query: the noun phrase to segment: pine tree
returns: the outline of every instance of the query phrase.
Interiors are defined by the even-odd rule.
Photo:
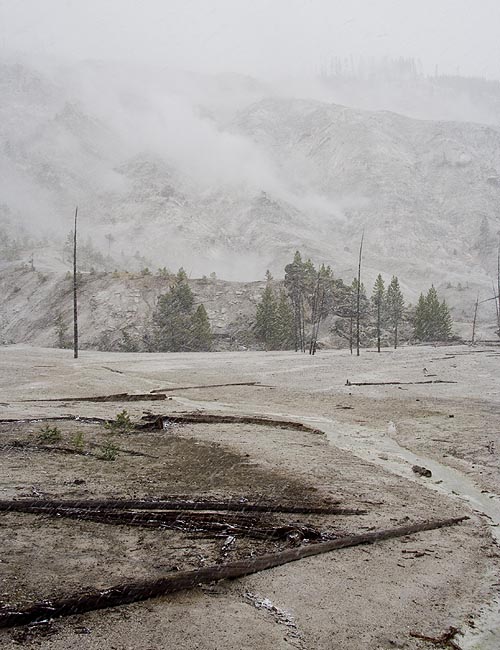
[[[285,291],[280,290],[279,295],[277,309],[277,329],[276,336],[279,347],[282,350],[288,350],[293,348],[294,344],[294,324],[293,311]]]
[[[387,290],[386,301],[387,299],[387,314],[389,323],[393,329],[394,341],[394,349],[397,349],[398,345],[398,340],[399,326],[403,318],[405,305],[404,302],[404,298],[400,288],[398,278],[393,276]]]
[[[316,272],[314,266],[310,260],[303,262],[300,253],[296,251],[293,262],[285,267],[285,286],[291,302],[294,316],[295,342],[295,349],[305,352],[306,346],[306,337],[305,333],[307,318],[306,309],[308,302],[312,300],[316,281]]]
[[[385,313],[385,302],[386,298],[384,281],[380,273],[376,278],[371,300],[375,316],[377,343],[377,350],[380,354],[381,348],[381,331]]]
[[[212,339],[212,333],[207,313],[203,304],[200,304],[194,313],[191,318],[191,349],[201,351],[208,351],[211,349]]]
[[[424,341],[428,340],[428,325],[429,321],[427,311],[427,305],[426,298],[423,293],[421,293],[418,300],[417,306],[415,311],[414,322],[414,332],[415,338],[419,340]]]
[[[440,302],[435,286],[431,286],[426,296],[421,293],[417,306],[415,314],[414,323],[415,337],[422,341],[441,341],[448,340],[452,335],[452,321],[448,306],[444,300]]]
[[[483,258],[487,258],[493,251],[494,246],[488,219],[487,216],[483,216],[480,224],[478,237],[477,241],[476,246],[479,252],[479,255]]]
[[[357,315],[357,304],[358,282],[355,277],[350,285],[346,285],[341,281],[337,284],[336,291],[338,298],[338,306],[334,308],[334,313],[341,318],[336,321],[333,329],[334,333],[348,341],[351,354],[352,354],[355,340],[355,327]],[[365,333],[369,314],[369,303],[363,282],[360,286],[360,330],[361,338],[363,338]]]
[[[439,329],[438,327],[439,340],[448,340],[452,337],[453,323],[450,312],[445,300],[443,300],[440,305],[439,312]]]
[[[206,313],[200,312],[195,318],[194,305],[194,296],[189,285],[185,271],[181,268],[176,275],[173,283],[168,292],[159,297],[153,317],[153,322],[156,327],[154,339],[154,348],[160,352],[177,352],[201,349],[196,346],[207,344],[206,321],[204,324]],[[202,337],[199,342],[193,332],[193,323],[197,328],[197,333]]]
[[[257,306],[256,319],[254,327],[254,331],[257,339],[264,343],[267,350],[275,349],[278,341],[278,304],[273,290],[269,282],[268,282],[264,291],[261,301]]]

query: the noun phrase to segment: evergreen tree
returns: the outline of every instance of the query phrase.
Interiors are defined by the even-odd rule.
[[[423,341],[441,341],[448,340],[452,334],[452,321],[448,306],[444,300],[440,302],[435,286],[431,286],[426,296],[421,294],[416,308],[414,322],[414,332],[417,339]]]
[[[444,299],[443,299],[440,305],[439,310],[439,326],[438,330],[439,336],[439,340],[447,340],[452,337],[453,329],[453,323],[449,309]]]
[[[381,334],[382,324],[385,319],[385,306],[386,298],[385,285],[381,274],[379,274],[375,282],[371,300],[373,309],[375,316],[377,343],[377,350],[380,354],[381,348]]]
[[[292,349],[294,345],[294,324],[293,311],[285,291],[280,290],[279,295],[277,309],[277,340],[279,345],[279,349],[286,350]]]
[[[212,333],[207,313],[203,304],[200,304],[195,311],[191,318],[191,349],[201,351],[208,351],[211,349],[212,339]]]
[[[300,253],[296,251],[293,262],[285,267],[285,287],[291,302],[294,316],[294,329],[295,349],[305,352],[306,346],[306,338],[305,331],[307,318],[306,309],[308,301],[312,299],[316,280],[316,272],[311,261],[303,262]]]
[[[261,301],[257,306],[256,319],[254,327],[254,331],[257,339],[264,343],[267,350],[276,349],[279,337],[278,312],[278,303],[273,290],[269,282],[268,282],[264,291]]]
[[[421,293],[418,300],[414,318],[414,334],[416,339],[423,341],[429,340],[428,335],[429,328],[428,325],[429,321],[427,311],[427,305],[426,298],[423,293]]]
[[[358,281],[355,277],[350,285],[345,285],[341,280],[337,284],[336,291],[338,298],[334,313],[340,318],[336,320],[333,330],[334,333],[348,341],[351,354],[353,353],[353,349],[355,338],[355,326],[357,311],[357,295]],[[363,283],[360,284],[360,316],[361,338],[364,337],[369,314],[369,301],[366,295],[366,291]]]
[[[489,223],[487,216],[483,216],[480,224],[478,237],[476,245],[480,255],[483,258],[487,258],[493,251],[494,245]]]
[[[397,349],[398,343],[399,326],[403,318],[404,312],[404,298],[400,288],[398,278],[393,276],[387,290],[386,301],[387,299],[387,314],[389,323],[392,328],[394,337],[394,349]]]
[[[309,354],[315,354],[320,325],[332,309],[335,301],[335,283],[331,268],[322,264],[316,274],[316,278],[314,290],[308,301],[309,301],[311,313],[311,334],[309,344]]]
[[[194,311],[194,296],[189,286],[186,272],[181,268],[176,275],[173,283],[167,293],[159,296],[153,318],[153,322],[156,329],[153,341],[154,348],[158,351],[187,351],[195,349],[203,349],[208,343],[208,336],[209,326],[208,319],[205,309]],[[147,343],[151,346],[151,340]]]

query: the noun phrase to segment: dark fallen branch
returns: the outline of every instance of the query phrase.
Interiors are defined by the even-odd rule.
[[[420,639],[428,642],[436,646],[445,648],[447,647],[452,648],[455,650],[461,650],[459,645],[454,641],[455,636],[462,633],[459,629],[452,626],[450,626],[448,630],[438,637],[434,637],[421,634],[420,633],[410,632],[411,637]]]
[[[7,511],[30,512],[44,510],[48,512],[64,508],[68,509],[81,508],[87,510],[103,510],[107,511],[120,510],[156,511],[209,512],[266,513],[323,515],[359,515],[366,514],[366,510],[340,507],[336,505],[314,506],[306,504],[298,505],[293,505],[259,502],[261,503],[252,503],[237,501],[199,501],[184,499],[177,499],[156,501],[152,500],[130,500],[125,499],[109,500],[66,499],[62,500],[44,499],[39,498],[35,499],[0,500],[0,511]]]
[[[457,524],[468,517],[435,520],[336,539],[314,544],[304,545],[276,553],[220,565],[211,566],[189,571],[173,572],[165,575],[161,578],[126,582],[103,590],[97,590],[69,595],[62,595],[53,599],[37,602],[24,609],[0,610],[0,627],[6,628],[59,617],[141,601],[220,580],[238,578],[309,557],[343,548],[372,543]]]
[[[263,386],[257,382],[243,382],[239,383],[234,383],[188,386],[182,386],[174,388],[170,387],[153,390],[148,393],[137,394],[121,393],[102,396],[70,397],[18,400],[20,402],[120,402],[151,401],[163,401],[167,399],[166,392],[172,392],[199,389],[236,386]]]
[[[154,394],[150,393],[138,394],[121,393],[103,396],[77,397],[65,397],[57,398],[37,399],[19,400],[19,402],[123,402],[146,401],[162,401],[167,399],[166,395],[162,394]]]
[[[318,540],[324,538],[323,534],[314,527],[294,522],[290,524],[275,524],[263,515],[240,513],[190,512],[169,511],[157,512],[112,510],[108,511],[104,510],[80,508],[55,508],[27,507],[22,510],[34,514],[90,521],[113,525],[124,525],[160,529],[169,529],[178,530],[189,533],[199,533],[212,536],[220,536],[235,535],[259,539],[278,540],[296,539],[305,540]]]
[[[231,383],[215,384],[187,386],[171,387],[156,389],[151,391],[152,394],[161,393],[181,391],[200,389],[216,388],[223,387],[243,386],[252,387],[268,387],[263,385],[259,382],[253,381],[255,382],[241,382]]]
[[[391,381],[389,382],[351,382],[347,379],[345,386],[374,386],[397,385],[410,385],[433,384],[456,384],[456,381],[444,380],[427,380],[408,382]]]
[[[324,435],[322,431],[299,422],[286,420],[268,418],[257,416],[231,415],[200,413],[195,412],[191,413],[183,413],[168,415],[147,415],[141,418],[147,422],[141,425],[136,425],[136,428],[149,430],[156,429],[165,429],[168,425],[180,423],[203,423],[210,424],[215,423],[248,424],[266,426],[295,430]]]
[[[66,416],[39,417],[25,418],[14,418],[0,419],[0,424],[16,424],[33,423],[59,421],[75,421],[90,424],[104,424],[110,421],[108,419],[95,417],[84,417],[73,415],[68,415]],[[31,400],[35,402],[39,400]]]

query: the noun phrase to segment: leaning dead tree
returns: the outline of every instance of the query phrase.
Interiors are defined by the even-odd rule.
[[[358,357],[360,354],[360,308],[361,286],[361,273],[362,253],[364,237],[364,228],[363,230],[360,244],[359,253],[358,269],[357,284],[357,289],[356,312],[356,351]]]
[[[78,314],[77,291],[77,225],[78,205],[75,210],[74,222],[73,245],[73,304],[74,326],[74,358],[78,359]]]

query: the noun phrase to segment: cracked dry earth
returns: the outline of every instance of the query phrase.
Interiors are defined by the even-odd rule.
[[[494,598],[499,568],[495,526],[500,492],[497,425],[500,400],[497,351],[465,348],[409,348],[377,354],[366,350],[358,360],[345,352],[322,352],[313,357],[290,353],[118,354],[83,352],[76,362],[67,351],[15,346],[0,348],[1,419],[46,420],[0,423],[0,499],[196,498],[235,499],[316,506],[333,503],[366,511],[356,515],[320,515],[276,514],[270,518],[275,525],[301,522],[334,537],[355,534],[431,519],[469,515],[461,525],[318,555],[259,573],[129,605],[62,618],[48,624],[0,630],[1,648],[153,650],[174,647],[203,649],[298,648],[309,650],[437,647],[413,634],[438,638],[452,625],[465,633],[453,638],[461,648],[494,648],[498,621]],[[228,545],[228,535],[118,525],[17,512],[1,512],[0,600],[17,606],[90,587],[105,588],[128,579],[154,578],[172,571],[197,568],[282,550],[298,542],[292,539],[257,539],[238,534]],[[245,423],[182,423],[164,429],[112,434],[100,422],[49,419],[64,416],[114,418],[124,407],[137,423],[145,413],[199,412],[256,415],[297,420],[323,431],[319,433]],[[163,401],[65,402],[64,398],[140,393],[180,386]],[[346,387],[346,381],[421,381],[423,367],[450,384]],[[62,439],[40,443],[40,430],[57,425]],[[415,460],[432,465],[432,478],[424,478],[411,471]],[[253,386],[186,387],[259,381]],[[115,449],[115,460],[104,460],[103,449],[111,443]]]

